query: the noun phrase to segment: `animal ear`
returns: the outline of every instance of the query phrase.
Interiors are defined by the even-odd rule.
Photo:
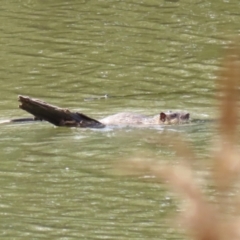
[[[166,120],[166,114],[162,112],[160,114],[160,120],[163,122],[167,121]]]

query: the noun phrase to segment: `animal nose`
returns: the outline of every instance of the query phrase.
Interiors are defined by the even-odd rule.
[[[181,117],[181,119],[189,119],[190,115],[189,113],[185,113],[187,114],[183,114]]]

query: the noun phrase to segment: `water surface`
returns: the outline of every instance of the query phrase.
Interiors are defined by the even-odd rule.
[[[216,75],[223,53],[231,38],[239,34],[240,24],[240,1],[195,1],[191,0],[175,1],[73,1],[31,1],[5,1],[1,6],[1,57],[0,120],[29,115],[18,108],[17,95],[21,94],[39,98],[51,103],[84,113],[97,119],[121,111],[133,111],[145,114],[155,114],[168,109],[180,109],[189,111],[194,118],[216,118],[214,95]],[[36,238],[49,239],[164,239],[182,238],[167,221],[165,217],[175,212],[177,207],[173,197],[164,186],[130,177],[115,176],[112,171],[116,163],[140,155],[176,164],[178,160],[174,156],[173,152],[158,144],[157,140],[163,132],[181,132],[187,137],[201,159],[208,156],[207,150],[210,140],[215,134],[213,123],[163,129],[138,129],[134,128],[94,130],[57,128],[47,123],[29,124],[1,125],[1,135],[0,144],[1,152],[0,197],[1,216],[0,227],[3,237],[30,239]],[[109,94],[107,99],[94,99],[88,102],[83,99]]]

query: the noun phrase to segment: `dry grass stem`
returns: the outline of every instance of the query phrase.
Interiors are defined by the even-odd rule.
[[[219,133],[228,141],[232,143],[236,142],[236,136],[238,124],[238,109],[239,101],[238,103],[239,96],[239,92],[240,70],[240,59],[238,54],[239,50],[233,47],[229,52],[228,56],[225,59],[221,68],[221,71],[217,80],[217,84],[218,90],[219,95],[217,97],[219,105],[220,118],[219,119]]]
[[[218,97],[220,118],[218,124],[218,141],[216,141],[214,147],[215,151],[212,154],[213,166],[212,170],[213,182],[216,187],[216,194],[215,198],[216,202],[212,203],[209,202],[202,186],[199,186],[195,179],[191,164],[196,157],[183,139],[175,136],[167,137],[163,136],[160,141],[166,145],[170,145],[179,158],[177,160],[180,164],[172,166],[160,163],[162,161],[145,161],[141,158],[132,159],[124,164],[124,171],[133,174],[141,175],[146,174],[154,176],[156,181],[159,180],[163,181],[173,188],[183,198],[186,205],[182,218],[183,224],[194,240],[215,240],[240,239],[240,219],[234,215],[230,215],[231,211],[239,212],[239,206],[238,197],[231,201],[226,201],[226,196],[229,200],[229,194],[236,179],[240,171],[240,157],[237,146],[238,118],[238,113],[240,81],[240,60],[237,47],[230,49],[229,54],[224,60],[220,75],[217,81],[218,91]]]
[[[215,165],[214,174],[216,185],[223,190],[227,190],[231,185],[233,181],[238,174],[240,169],[240,161],[239,163],[240,156],[236,146],[237,142],[239,117],[238,110],[239,103],[240,71],[240,59],[238,54],[239,52],[237,48],[232,47],[230,50],[228,55],[224,61],[223,64],[220,75],[217,81],[219,96],[217,96],[219,104],[219,111],[220,115],[218,127],[219,127],[218,131],[219,133],[218,140],[215,145],[216,152],[213,154],[213,158]]]

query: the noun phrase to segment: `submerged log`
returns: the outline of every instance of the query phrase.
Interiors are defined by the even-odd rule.
[[[35,119],[40,120],[44,120],[49,122],[57,126],[77,127],[86,128],[102,128],[106,126],[100,122],[85,115],[81,113],[76,112],[72,112],[67,109],[62,108],[52,105],[40,100],[31,98],[27,96],[23,96],[19,95],[19,102],[21,102],[22,103],[18,107],[22,109],[33,115],[34,115]]]

